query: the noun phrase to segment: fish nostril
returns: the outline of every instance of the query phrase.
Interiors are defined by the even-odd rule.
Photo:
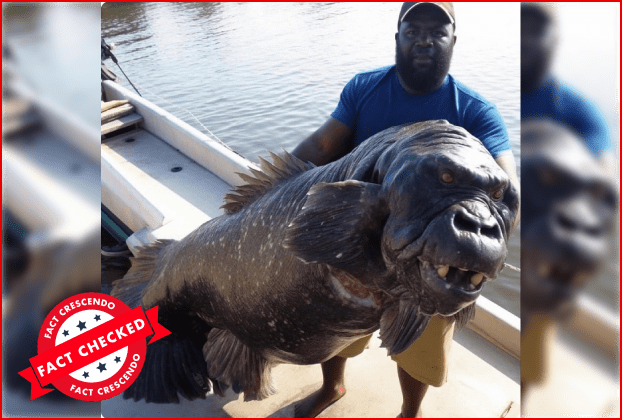
[[[462,212],[458,212],[455,216],[453,222],[455,228],[459,231],[464,231],[478,234],[480,229],[480,224],[475,223],[475,221]]]
[[[495,239],[499,239],[502,237],[501,232],[499,225],[495,223],[494,226],[490,227],[482,227],[481,232],[482,236],[483,236]]]
[[[457,212],[454,217],[453,224],[456,229],[461,232],[468,232],[497,240],[502,238],[501,230],[499,225],[493,218],[485,219],[473,216],[466,212]]]
[[[578,227],[576,223],[568,217],[560,213],[557,217],[557,224],[561,227],[567,230],[571,230],[572,231],[577,230]]]
[[[567,215],[562,214],[558,214],[555,219],[557,225],[566,231],[570,233],[582,233],[594,237],[603,236],[603,230],[602,226],[596,223],[588,221],[580,221],[571,217]]]

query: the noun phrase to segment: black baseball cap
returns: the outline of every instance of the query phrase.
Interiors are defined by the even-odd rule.
[[[455,20],[453,4],[452,2],[405,2],[402,6],[399,16],[398,25],[399,30],[399,26],[404,20],[408,14],[413,12],[416,8],[422,5],[433,5],[437,7],[443,11],[449,19],[451,24],[455,26]]]
[[[535,13],[539,15],[548,23],[555,23],[557,20],[557,4],[548,2],[521,2],[521,10]]]

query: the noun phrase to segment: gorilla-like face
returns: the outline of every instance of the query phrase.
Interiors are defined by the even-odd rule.
[[[564,128],[551,122],[531,121],[522,125],[522,187],[524,191],[522,208],[521,295],[521,305],[525,311],[542,311],[553,314],[570,305],[577,291],[597,272],[605,257],[616,206],[617,196],[611,182],[592,153],[575,134]]]
[[[422,314],[451,315],[470,304],[479,296],[486,281],[496,278],[503,267],[507,254],[506,242],[518,210],[518,193],[507,176],[480,142],[463,129],[439,121],[419,124],[416,138],[399,141],[382,156],[377,167],[378,177],[382,179],[382,194],[388,205],[389,214],[382,236],[382,253],[388,267],[392,267],[397,273],[396,287],[403,286],[418,304]]]

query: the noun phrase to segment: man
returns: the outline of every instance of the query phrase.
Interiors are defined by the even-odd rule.
[[[559,40],[558,31],[558,21],[554,3],[521,3],[521,120],[548,118],[566,126],[584,139],[589,147],[598,157],[610,174],[614,174],[614,160],[611,152],[611,141],[607,123],[598,108],[585,97],[551,75],[550,71]]]
[[[494,106],[448,74],[453,48],[456,42],[453,3],[404,3],[399,14],[398,31],[395,35],[396,45],[396,65],[357,75],[344,88],[337,108],[320,128],[296,147],[293,154],[302,159],[320,165],[331,162],[348,153],[369,137],[389,127],[401,124],[434,119],[445,119],[464,128],[481,140],[513,182],[518,185],[514,160],[503,120]],[[421,337],[406,351],[392,358],[398,362],[398,374],[403,396],[401,417],[414,417],[420,414],[419,409],[429,385],[440,386],[446,381],[447,367],[447,353],[453,337],[454,324],[453,319],[435,316]],[[296,417],[314,417],[345,394],[344,373],[346,358],[361,354],[370,337],[355,343],[338,355],[322,364],[324,383],[320,390],[301,401],[295,408]]]

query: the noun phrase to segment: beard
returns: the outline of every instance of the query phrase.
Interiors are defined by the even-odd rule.
[[[396,46],[396,68],[404,83],[412,90],[420,94],[428,94],[439,88],[442,84],[449,71],[453,48],[433,54],[431,65],[419,69],[413,62],[414,55],[411,53],[402,54],[399,43]]]
[[[548,74],[550,67],[552,54],[537,48],[521,47],[521,92],[523,95],[531,92],[540,86]]]

